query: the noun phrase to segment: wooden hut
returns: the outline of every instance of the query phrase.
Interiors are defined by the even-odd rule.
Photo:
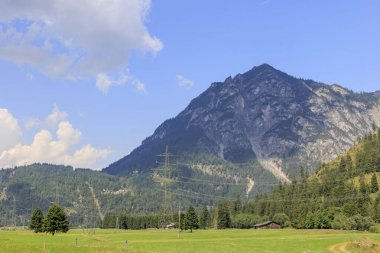
[[[266,221],[266,222],[254,225],[253,228],[256,229],[280,229],[281,227],[281,225],[273,221]]]

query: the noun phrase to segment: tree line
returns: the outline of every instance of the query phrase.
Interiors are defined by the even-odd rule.
[[[198,207],[198,213],[193,206],[189,206],[187,212],[181,213],[180,220],[177,213],[164,216],[159,213],[142,215],[129,213],[123,214],[107,214],[101,226],[105,228],[114,227],[126,229],[160,228],[172,222],[178,228],[186,230],[213,228],[221,229],[228,228],[250,228],[255,224],[270,220],[277,222],[283,227],[290,227],[306,229],[344,229],[367,230],[376,223],[380,223],[380,195],[378,179],[380,175],[380,129],[359,140],[357,145],[339,158],[327,164],[321,164],[313,174],[309,176],[304,168],[300,168],[299,178],[293,177],[290,184],[279,184],[272,193],[258,196],[251,202],[243,203],[238,195],[235,200],[220,201],[215,207],[209,206]]]

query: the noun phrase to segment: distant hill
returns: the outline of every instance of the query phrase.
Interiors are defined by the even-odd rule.
[[[39,207],[46,212],[50,205],[57,203],[64,207],[69,217],[70,222],[72,226],[91,227],[97,226],[105,213],[116,211],[119,212],[127,211],[132,212],[146,212],[158,209],[160,200],[150,184],[149,188],[144,187],[144,180],[138,180],[140,185],[135,184],[136,177],[125,178],[112,176],[104,173],[85,169],[77,169],[75,170],[71,167],[46,164],[36,164],[27,166],[17,167],[14,169],[0,170],[0,226],[12,226],[15,224],[20,225],[27,223],[34,208]],[[147,200],[151,202],[147,206]]]
[[[218,175],[226,179],[235,177],[239,182],[254,182],[255,186],[252,191],[256,192],[260,185],[270,184],[276,181],[289,182],[292,175],[298,175],[300,165],[308,168],[312,172],[320,162],[328,162],[352,147],[359,136],[364,136],[373,126],[380,126],[380,101],[377,93],[356,93],[338,85],[329,85],[313,81],[296,78],[278,70],[267,64],[263,64],[252,69],[246,73],[227,78],[224,82],[213,83],[208,89],[196,98],[177,116],[166,121],[158,127],[152,135],[144,140],[141,145],[126,156],[105,168],[104,172],[115,175],[130,175],[134,173],[152,173],[159,167],[157,155],[163,153],[167,144],[177,160],[182,163],[182,171],[189,175],[195,174],[211,176]],[[224,166],[212,167],[213,161]],[[229,164],[231,168],[227,170],[225,164]],[[234,169],[232,165],[239,168],[238,172]]]

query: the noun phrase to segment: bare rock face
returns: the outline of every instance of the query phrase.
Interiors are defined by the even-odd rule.
[[[318,163],[329,161],[354,145],[357,138],[366,134],[375,126],[380,126],[380,93],[355,93],[338,85],[328,85],[308,80],[294,78],[264,63],[243,74],[239,74],[233,78],[229,77],[223,82],[214,83],[203,93],[192,101],[187,108],[176,117],[166,121],[132,153],[106,168],[105,172],[113,174],[126,175],[135,171],[148,171],[155,167],[156,155],[164,150],[166,145],[175,146],[178,155],[192,153],[206,153],[237,164],[258,161],[264,169],[270,172],[280,181],[289,181],[290,175],[298,173],[300,165],[313,169]]]

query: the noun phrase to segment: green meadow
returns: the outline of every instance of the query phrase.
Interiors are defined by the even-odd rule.
[[[0,252],[17,252],[21,253],[36,252],[57,253],[62,252],[79,252],[83,253],[102,252],[106,253],[115,252],[128,252],[133,253],[142,252],[163,252],[167,253],[174,252],[188,253],[193,252],[201,253],[222,252],[288,252],[292,253],[299,252],[307,253],[312,252],[332,252],[334,245],[366,239],[380,244],[380,235],[366,232],[323,230],[295,230],[291,229],[275,230],[197,230],[192,233],[186,232],[179,233],[175,230],[99,230],[81,230],[71,230],[66,234],[56,234],[55,236],[43,234],[36,234],[28,230],[16,231],[0,231]]]

